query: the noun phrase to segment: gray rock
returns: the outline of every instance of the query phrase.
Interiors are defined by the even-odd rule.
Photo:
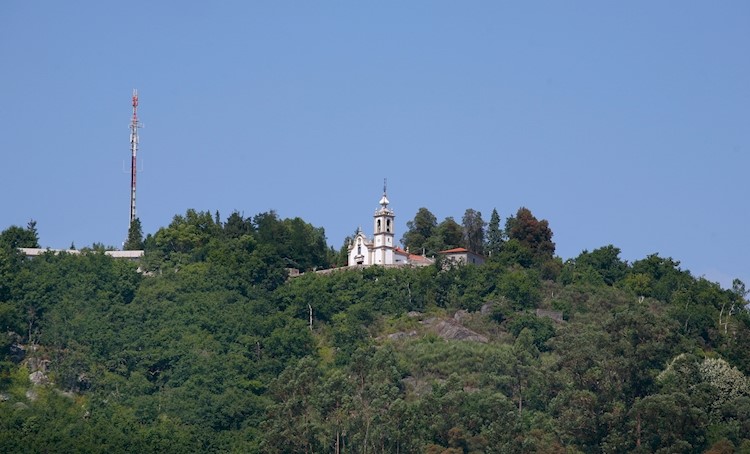
[[[429,326],[434,324],[437,320],[437,318],[435,317],[430,317],[426,319],[420,321],[421,324]]]
[[[386,337],[391,340],[398,340],[413,337],[417,335],[416,331],[410,331],[409,333],[403,332],[398,332],[390,334]]]
[[[29,380],[35,385],[41,385],[48,384],[49,380],[45,373],[39,370],[37,370],[29,375]]]
[[[436,334],[442,338],[449,340],[460,340],[487,343],[488,339],[484,336],[464,327],[458,323],[452,320],[439,322],[435,327]]]
[[[454,315],[454,320],[460,322],[470,315],[469,314],[466,310],[458,310]]]

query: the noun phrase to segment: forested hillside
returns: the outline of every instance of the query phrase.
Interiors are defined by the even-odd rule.
[[[24,258],[15,248],[39,246],[35,225],[7,228],[0,237],[0,452],[320,452],[447,453],[750,452],[750,325],[745,286],[738,279],[730,291],[680,268],[678,260],[654,254],[629,264],[619,258],[619,248],[609,244],[564,262],[554,255],[551,226],[523,207],[502,226],[496,211],[486,226],[479,213],[468,209],[460,225],[451,217],[440,223],[424,208],[409,225],[403,244],[428,253],[457,244],[483,250],[489,261],[482,266],[465,266],[442,262],[422,268],[367,268],[318,273],[312,271],[343,265],[343,254],[327,247],[324,231],[298,219],[280,219],[273,211],[246,218],[235,212],[223,221],[218,214],[190,210],[145,239],[133,231],[127,243],[144,247],[146,254],[141,264],[112,259],[98,245],[78,255],[48,253],[33,259]],[[288,280],[288,268],[308,272]]]

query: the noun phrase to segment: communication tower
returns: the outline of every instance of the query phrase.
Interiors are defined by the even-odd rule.
[[[130,128],[131,161],[131,183],[130,206],[130,210],[129,227],[136,218],[136,181],[137,167],[136,163],[139,139],[138,136],[138,130],[141,126],[137,117],[138,97],[137,89],[134,88],[132,98],[132,118]]]

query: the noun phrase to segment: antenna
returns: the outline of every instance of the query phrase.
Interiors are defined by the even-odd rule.
[[[130,212],[129,227],[136,218],[136,181],[137,167],[136,163],[139,139],[138,136],[138,130],[141,126],[137,117],[138,97],[137,89],[134,88],[132,98],[132,106],[133,110],[130,128],[131,161],[131,183],[130,206]]]

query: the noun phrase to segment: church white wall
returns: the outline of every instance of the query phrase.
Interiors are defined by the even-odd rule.
[[[372,251],[364,234],[360,233],[354,240],[353,247],[349,250],[348,259],[348,266],[354,266],[359,264],[364,265],[369,265],[373,263],[372,258]]]

